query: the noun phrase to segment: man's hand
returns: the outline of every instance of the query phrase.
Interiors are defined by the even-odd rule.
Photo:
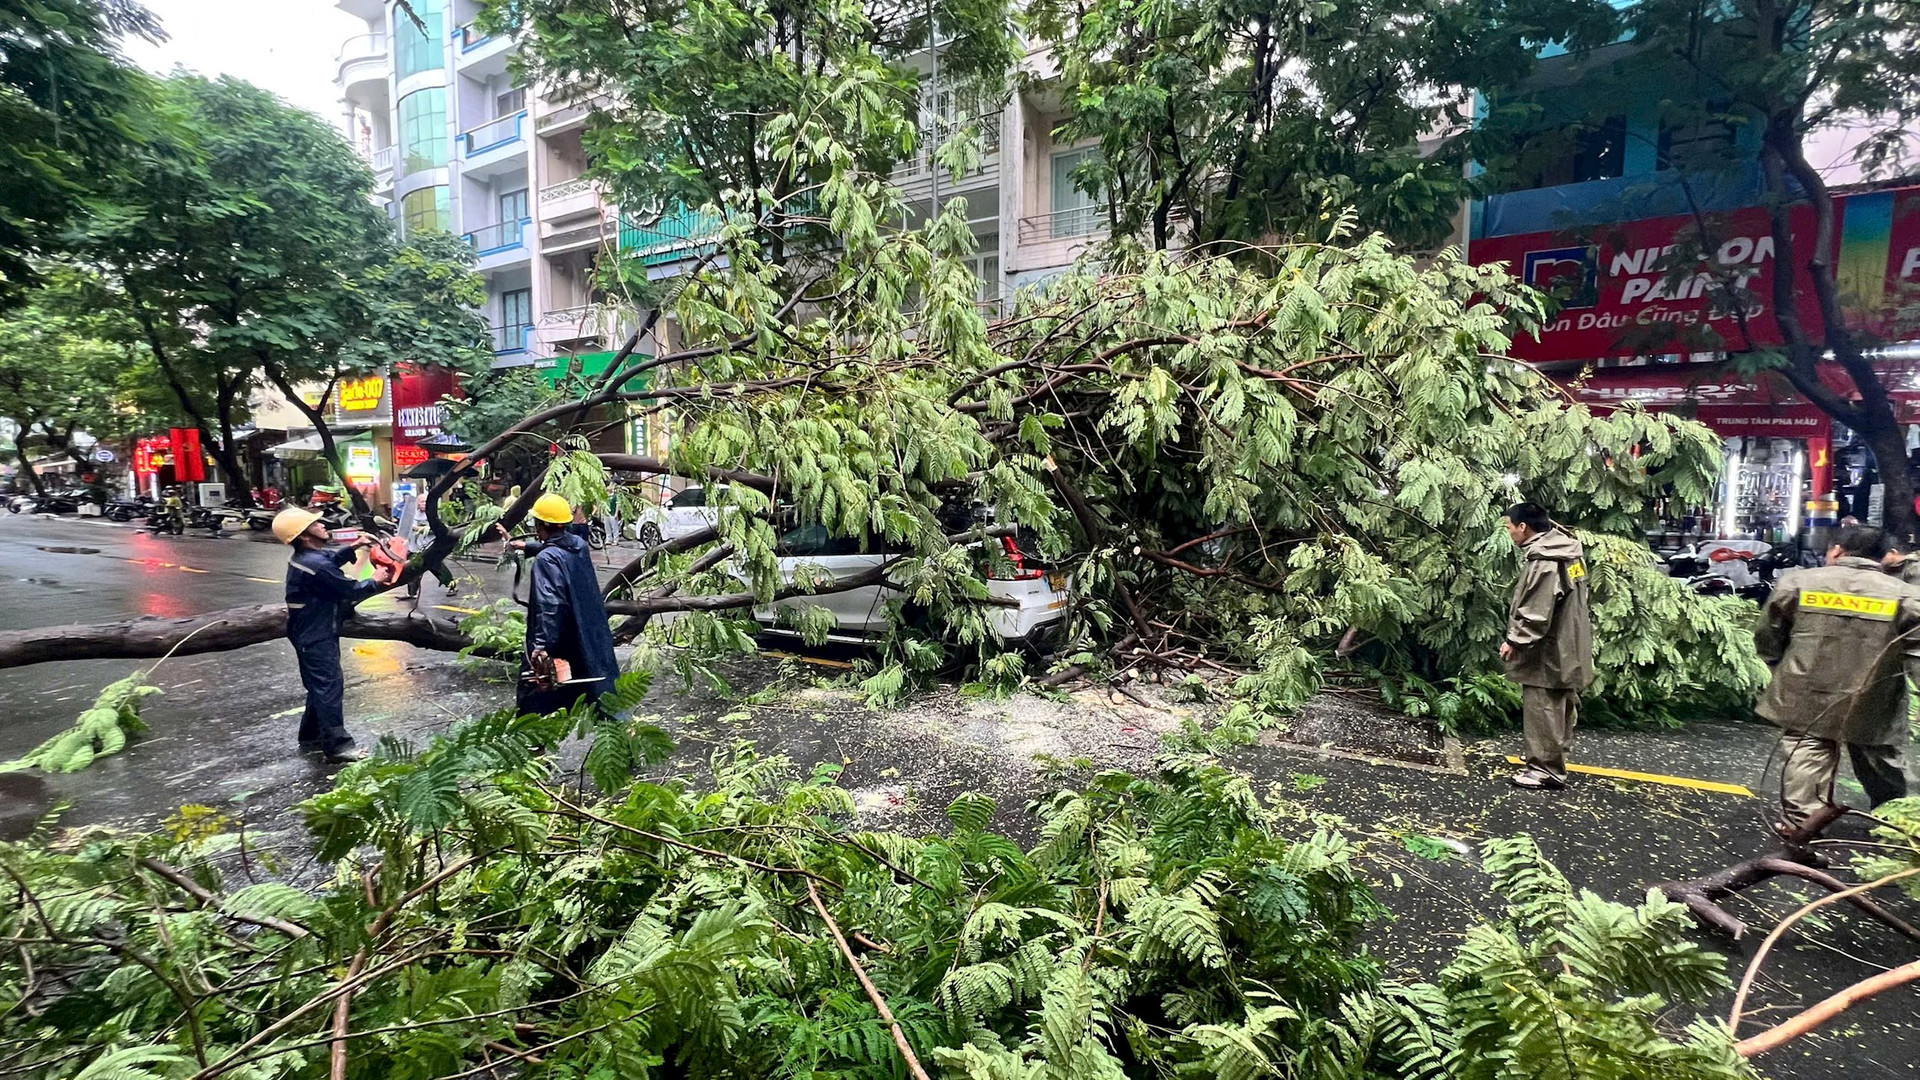
[[[553,662],[549,654],[543,649],[536,649],[529,653],[528,659],[532,674],[532,681],[537,685],[548,685],[552,683]]]
[[[507,546],[515,551],[524,552],[528,542],[524,539],[510,540]]]
[[[374,546],[379,541],[369,533],[363,532],[353,540],[352,545],[357,548],[366,548]]]
[[[1499,656],[1503,661],[1512,659],[1514,648],[1511,642],[1503,642],[1499,649]]]

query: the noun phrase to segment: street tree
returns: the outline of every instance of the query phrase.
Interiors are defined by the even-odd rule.
[[[1587,5],[1523,0],[1355,0],[1275,6],[1226,0],[1187,0],[1142,6],[1122,0],[1043,1],[1028,7],[1029,23],[1058,61],[1063,98],[1072,111],[1053,134],[1058,144],[1090,142],[1101,152],[1073,177],[1082,189],[1107,198],[1114,235],[1140,236],[1152,248],[1326,235],[1339,209],[1352,208],[1366,225],[1419,249],[1435,247],[1451,233],[1460,205],[1478,191],[1467,165],[1488,130],[1501,130],[1504,116],[1472,116],[1470,90],[1491,91],[1523,82],[1535,67],[1536,42],[1587,38],[1607,22]]]
[[[44,492],[44,483],[30,463],[30,449],[37,446],[43,453],[64,456],[83,469],[94,469],[78,436],[110,441],[134,435],[157,418],[139,384],[145,350],[114,333],[110,316],[90,315],[74,307],[80,291],[71,270],[41,275],[48,284],[27,293],[24,305],[0,319],[0,415],[15,422],[14,450],[23,477],[36,491]]]
[[[20,303],[24,290],[40,280],[35,260],[58,255],[69,246],[64,231],[87,218],[89,203],[142,142],[156,120],[151,99],[152,80],[126,62],[118,50],[125,39],[163,40],[159,24],[145,9],[129,0],[0,0],[0,168],[7,178],[0,186],[0,305]]]
[[[366,166],[324,121],[246,83],[181,75],[166,81],[161,93],[182,120],[171,139],[144,152],[92,223],[87,254],[104,268],[109,294],[139,333],[184,414],[201,430],[233,491],[248,491],[234,436],[253,391],[265,385],[279,390],[318,430],[326,460],[346,484],[345,461],[323,407],[338,382],[401,362],[432,363],[464,370],[484,369],[491,359],[478,309],[485,296],[466,245],[444,234],[424,232],[399,242],[388,219],[370,202],[371,178]],[[349,484],[359,511],[367,505]]]

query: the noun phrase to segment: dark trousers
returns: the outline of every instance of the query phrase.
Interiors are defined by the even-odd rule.
[[[306,692],[306,704],[300,724],[298,739],[303,748],[315,748],[331,753],[354,745],[354,740],[344,725],[344,678],[340,660],[338,638],[316,643],[294,645],[303,684]]]

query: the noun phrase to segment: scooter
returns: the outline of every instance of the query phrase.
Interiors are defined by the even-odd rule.
[[[150,516],[153,509],[153,503],[144,497],[128,496],[117,496],[104,505],[103,514],[108,520],[118,522],[130,522],[136,518]]]

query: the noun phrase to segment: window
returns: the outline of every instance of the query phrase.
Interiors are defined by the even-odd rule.
[[[1627,134],[1625,117],[1616,116],[1597,122],[1585,122],[1538,132],[1524,139],[1518,151],[1515,182],[1509,190],[1531,190],[1624,176]]]
[[[516,223],[529,217],[529,194],[528,189],[524,188],[503,193],[499,197],[499,220],[503,223]]]
[[[440,185],[416,190],[405,195],[401,202],[402,236],[409,237],[426,232],[447,232],[451,226],[449,191],[448,186]]]
[[[495,118],[504,117],[520,111],[525,108],[525,92],[523,87],[514,87],[496,96],[496,107],[494,113]]]
[[[1082,165],[1098,160],[1098,148],[1090,147],[1053,154],[1051,160],[1051,235],[1056,238],[1078,236],[1095,231],[1101,223],[1104,201],[1098,193],[1088,193],[1075,184],[1072,173]]]
[[[443,0],[412,0],[410,6],[419,19],[417,24],[404,8],[396,7],[393,13],[397,76],[403,79],[415,73],[443,69],[446,37],[443,18]]]
[[[400,141],[403,175],[445,166],[447,162],[448,138],[445,89],[436,87],[420,90],[403,97],[400,102]]]
[[[1711,168],[1726,164],[1735,150],[1735,126],[1727,114],[1731,108],[1729,101],[1709,102],[1703,113],[1670,118],[1662,123],[1658,138],[1658,167],[1663,168]]]
[[[668,505],[672,508],[691,508],[704,507],[706,503],[706,490],[702,487],[690,487],[674,495],[669,501]]]
[[[531,296],[530,289],[519,289],[501,293],[502,326],[508,328],[531,325]]]
[[[776,544],[776,554],[783,557],[818,557],[856,555],[862,553],[862,544],[856,537],[834,537],[823,524],[806,524],[793,529],[782,536]]]

